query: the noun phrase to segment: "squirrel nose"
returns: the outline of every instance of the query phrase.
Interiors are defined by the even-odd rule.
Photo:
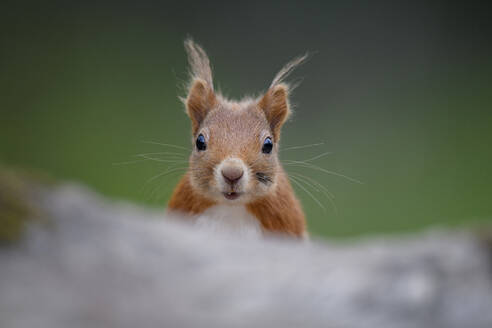
[[[238,182],[241,177],[242,177],[244,172],[242,168],[237,166],[229,166],[222,168],[221,173],[225,180],[228,184],[233,185]]]

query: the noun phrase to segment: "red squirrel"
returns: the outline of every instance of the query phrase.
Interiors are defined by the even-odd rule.
[[[211,67],[207,55],[201,47],[188,38],[185,42],[191,75],[187,96],[183,101],[191,123],[193,149],[189,159],[189,168],[175,188],[168,205],[168,211],[181,213],[194,218],[198,224],[211,224],[217,227],[223,224],[237,225],[241,228],[249,224],[262,233],[279,233],[301,238],[307,237],[305,217],[300,203],[295,195],[288,178],[278,158],[279,144],[281,128],[291,113],[289,102],[289,85],[283,81],[293,69],[305,60],[306,56],[296,58],[283,67],[275,77],[266,93],[257,98],[246,98],[239,101],[230,101],[214,90]]]

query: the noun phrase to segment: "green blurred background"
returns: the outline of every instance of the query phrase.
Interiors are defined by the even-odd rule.
[[[189,34],[207,50],[214,66],[216,85],[226,94],[235,98],[264,91],[279,68],[294,56],[311,51],[311,60],[297,71],[292,78],[304,80],[291,99],[296,105],[295,115],[283,130],[282,148],[323,142],[320,146],[282,151],[281,158],[287,160],[305,160],[328,151],[333,153],[312,162],[322,167],[363,181],[361,185],[316,170],[288,166],[288,171],[308,176],[322,184],[334,194],[336,207],[320,192],[308,185],[303,186],[318,199],[324,210],[302,188],[294,185],[306,211],[311,232],[323,236],[354,236],[364,234],[410,231],[436,225],[468,225],[492,221],[492,56],[491,11],[487,3],[365,1],[283,2],[117,2],[6,2],[1,5],[0,104],[0,160],[4,165],[45,172],[57,178],[79,181],[108,196],[163,208],[182,171],[151,179],[175,163],[148,161],[120,164],[140,159],[135,154],[168,151],[181,153],[176,159],[186,159],[186,151],[143,142],[171,143],[190,149],[190,124],[178,99],[187,76],[182,40]]]

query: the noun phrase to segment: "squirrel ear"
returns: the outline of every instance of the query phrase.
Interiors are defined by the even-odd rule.
[[[190,118],[192,122],[192,130],[193,134],[196,134],[197,130],[209,111],[215,104],[216,99],[213,91],[208,86],[207,82],[201,79],[197,78],[192,83],[188,95],[186,99],[186,107],[187,113]]]
[[[265,114],[271,128],[275,141],[279,141],[280,130],[290,114],[290,108],[288,96],[290,91],[296,87],[283,82],[295,68],[304,62],[308,58],[307,52],[305,55],[295,58],[286,64],[276,75],[268,91],[260,100],[258,104],[261,109]]]
[[[290,115],[290,107],[288,97],[288,85],[281,83],[272,86],[262,98],[259,102],[259,107],[264,113],[270,125],[273,135],[275,141],[278,141],[280,136],[280,131],[282,126]]]
[[[216,98],[213,89],[213,84],[212,71],[210,65],[209,59],[202,47],[197,44],[190,38],[187,38],[184,43],[187,54],[190,67],[190,81],[187,97],[185,101],[187,113],[192,122],[192,131],[194,135],[210,109],[215,106]]]

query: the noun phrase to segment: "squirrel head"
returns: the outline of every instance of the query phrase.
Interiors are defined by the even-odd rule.
[[[183,99],[187,114],[191,120],[193,149],[189,162],[189,170],[190,182],[194,189],[204,197],[220,203],[246,203],[265,196],[275,188],[277,174],[281,168],[278,156],[278,149],[281,128],[291,113],[289,98],[290,87],[284,80],[294,68],[305,60],[307,56],[299,57],[288,63],[275,77],[267,91],[259,98],[247,98],[240,101],[231,101],[214,91],[212,72],[205,50],[188,38],[185,42],[190,68],[190,80],[187,97]]]

